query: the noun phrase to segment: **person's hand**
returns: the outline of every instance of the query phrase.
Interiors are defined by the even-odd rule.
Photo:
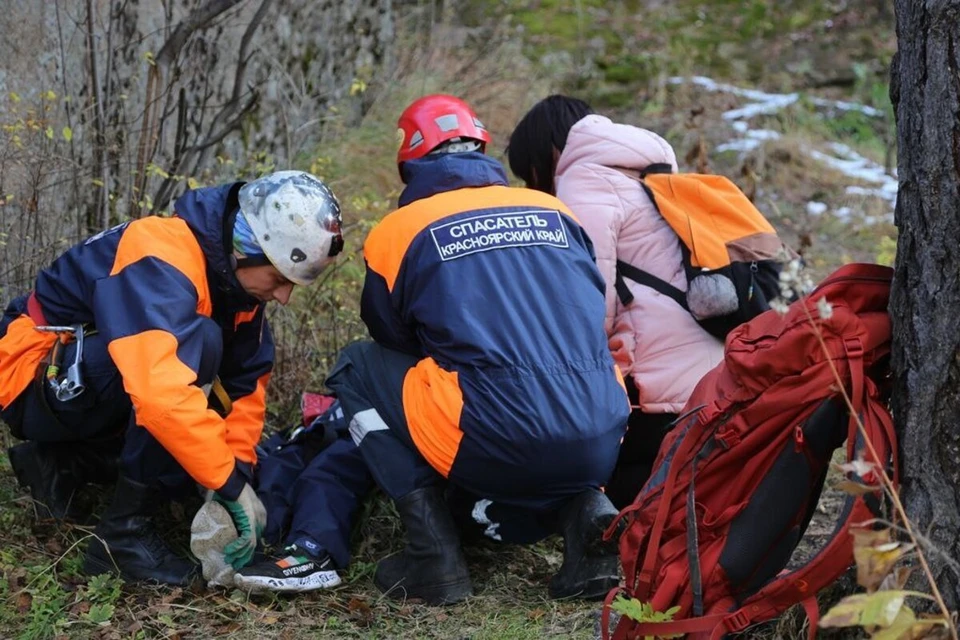
[[[250,484],[245,484],[238,498],[233,501],[225,499],[218,495],[214,495],[214,500],[224,505],[231,517],[237,530],[239,538],[225,547],[224,552],[225,558],[236,571],[249,564],[252,559],[258,542],[266,525],[266,510]]]

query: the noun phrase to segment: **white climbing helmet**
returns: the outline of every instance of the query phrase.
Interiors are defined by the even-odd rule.
[[[262,177],[243,186],[239,192],[239,206],[250,228],[269,262],[285,277],[297,285],[307,285],[313,282],[343,248],[340,206],[332,191],[317,177],[303,171],[279,171]]]

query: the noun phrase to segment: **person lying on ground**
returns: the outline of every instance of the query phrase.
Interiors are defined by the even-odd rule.
[[[350,560],[350,538],[360,505],[374,487],[374,483],[358,449],[352,440],[339,401],[329,397],[332,401],[327,409],[307,426],[276,434],[263,443],[256,475],[257,493],[266,509],[267,523],[263,533],[263,542],[280,547],[279,553],[250,564],[235,573],[234,586],[249,591],[302,592],[334,587],[341,583],[340,571],[347,570]]]

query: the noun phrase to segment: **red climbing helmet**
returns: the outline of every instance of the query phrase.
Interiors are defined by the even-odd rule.
[[[407,107],[399,118],[397,136],[400,143],[397,155],[398,168],[405,162],[423,157],[444,142],[456,138],[463,138],[480,141],[484,145],[491,140],[489,133],[468,104],[455,96],[443,94],[434,94],[420,98]]]

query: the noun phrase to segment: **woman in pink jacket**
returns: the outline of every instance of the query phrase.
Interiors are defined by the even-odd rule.
[[[685,309],[668,296],[626,279],[634,299],[627,307],[621,304],[615,288],[617,260],[627,262],[685,291],[687,283],[682,262],[681,242],[638,183],[639,173],[652,164],[668,164],[677,169],[675,152],[658,134],[594,114],[586,102],[555,94],[539,102],[524,116],[510,137],[508,152],[510,168],[528,187],[553,194],[570,207],[594,243],[597,264],[606,281],[606,330],[611,352],[624,375],[633,408],[614,474],[607,486],[607,494],[618,509],[632,502],[649,475],[661,442],[700,378],[722,360],[723,343],[704,330]]]

